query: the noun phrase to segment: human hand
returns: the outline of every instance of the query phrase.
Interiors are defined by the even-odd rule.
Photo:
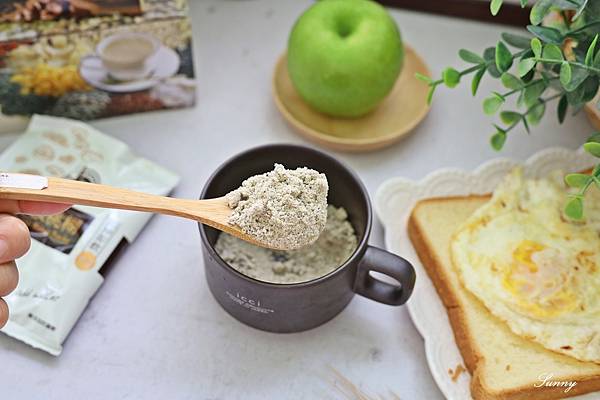
[[[0,200],[0,329],[4,326],[8,319],[8,307],[6,302],[1,298],[11,293],[16,288],[18,281],[18,271],[14,260],[22,256],[29,250],[30,244],[30,237],[28,228],[24,222],[13,215],[18,214],[24,214],[43,215],[59,213],[70,207],[68,205],[27,201],[7,200]]]

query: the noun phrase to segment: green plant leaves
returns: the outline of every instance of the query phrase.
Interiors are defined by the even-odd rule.
[[[489,47],[487,48],[486,48],[483,54],[485,61],[486,59],[487,65],[487,70],[490,75],[495,78],[499,78],[503,74],[498,69],[496,65],[495,59],[496,55],[496,49],[493,47]]]
[[[564,95],[560,98],[557,108],[557,114],[559,123],[563,123],[565,118],[568,106],[568,102],[567,97],[568,96]]]
[[[600,68],[600,51],[598,51],[595,56],[593,62],[592,66],[596,68]]]
[[[516,104],[518,108],[523,106],[523,91],[520,91],[517,100]]]
[[[495,114],[504,102],[504,98],[495,94],[485,99],[483,103],[483,107],[484,113],[488,115],[492,115]]]
[[[473,96],[477,95],[476,94],[481,80],[486,71],[486,67],[483,67],[477,71],[473,77],[471,85],[471,91]]]
[[[560,68],[560,81],[564,88],[565,87],[571,82],[572,76],[572,70],[569,63],[567,61],[563,61]]]
[[[501,81],[504,86],[509,89],[517,89],[521,88],[523,84],[521,80],[522,79],[520,79],[514,75],[508,72],[504,72],[501,77]]]
[[[502,111],[500,114],[500,118],[503,123],[510,126],[516,123],[520,120],[522,119],[522,114],[518,112],[512,111]]]
[[[582,13],[585,9],[588,3],[588,0],[584,0],[579,2],[580,3],[578,9],[577,7],[575,15],[572,18],[572,20],[575,20],[580,17]]]
[[[524,91],[523,98],[524,103],[528,108],[534,105],[545,90],[547,86],[543,80],[539,80],[534,83],[530,84]]]
[[[499,11],[501,7],[503,0],[491,0],[490,4],[490,8],[491,14],[495,16]]]
[[[578,220],[582,219],[583,215],[583,203],[580,197],[574,197],[569,201],[565,207],[565,213],[570,219]]]
[[[493,77],[499,79],[508,91],[504,94],[495,93],[483,100],[483,109],[486,114],[498,113],[503,125],[496,127],[496,131],[490,138],[491,147],[499,151],[504,145],[509,131],[522,122],[525,129],[529,132],[530,126],[538,124],[545,114],[548,100],[560,97],[556,111],[559,122],[563,123],[569,110],[579,111],[597,93],[600,86],[600,52],[598,43],[600,34],[600,0],[594,2],[587,0],[519,0],[523,8],[530,2],[533,6],[529,16],[531,23],[526,29],[535,37],[527,37],[506,33],[502,33],[502,40],[493,48],[486,49],[483,54],[483,62],[481,56],[467,50],[460,50],[459,55],[462,60],[475,66],[467,70],[474,73],[470,90],[475,94],[486,71]],[[565,206],[565,214],[574,219],[582,219],[584,211],[583,198],[585,191],[592,181],[600,186],[600,161],[594,171],[598,173],[598,178],[580,174],[572,174],[565,177],[566,184],[581,191],[571,197]],[[552,11],[574,10],[575,16],[564,23],[566,27],[557,28],[542,25],[544,19]],[[509,95],[518,96],[517,105],[528,108],[526,112],[501,110]],[[599,142],[590,142],[583,145],[587,151],[600,159],[600,133],[597,137]],[[502,0],[490,0],[491,13],[497,15],[502,5]],[[566,37],[574,39],[574,45],[569,47],[568,52],[563,54],[563,42]],[[549,87],[557,94],[545,99],[541,97]],[[506,46],[524,50],[513,56]],[[509,72],[513,64],[517,64],[516,71]],[[573,14],[562,14],[566,19]],[[574,21],[579,17],[581,21]]]
[[[585,89],[583,85],[580,85],[579,87],[572,91],[568,92],[566,92],[567,99],[569,104],[573,110],[576,110],[582,106],[584,102]]]
[[[600,86],[600,82],[597,76],[591,75],[584,80],[580,87],[583,87],[584,94],[582,98],[582,102],[586,103],[592,100],[596,95]]]
[[[417,72],[416,74],[415,72],[415,77],[420,80],[426,83],[430,84],[432,81],[433,80],[429,77],[424,75]]]
[[[530,83],[533,79],[534,78],[536,69],[534,68],[527,73],[523,76],[522,75],[521,80],[525,83]]]
[[[566,36],[574,38],[577,40],[583,40],[592,36],[596,34],[600,29],[600,21],[596,19],[595,15],[591,22],[586,24],[576,29],[566,33]]]
[[[536,62],[534,58],[526,58],[521,60],[517,66],[517,70],[519,78],[520,77],[524,77],[529,71],[533,69],[536,64]]]
[[[459,57],[466,62],[474,64],[481,64],[485,62],[485,61],[482,57],[475,53],[465,49],[460,49],[459,52]]]
[[[526,130],[527,133],[530,133],[529,123],[528,125],[527,119],[523,118],[525,119],[522,119],[523,125]]]
[[[588,142],[583,145],[583,146],[586,151],[596,157],[600,157],[600,143],[596,142]]]
[[[592,176],[593,175],[596,177],[600,176],[600,164],[597,164],[594,168],[592,172]]]
[[[563,55],[561,49],[557,45],[551,44],[547,44],[549,45],[544,46],[542,53],[542,58],[552,60],[558,61],[562,61],[563,59]]]
[[[572,92],[579,89],[583,92],[569,95],[568,99],[570,104],[573,105],[580,101],[588,101],[592,99],[598,90],[598,79],[594,76],[590,76],[588,69],[579,65],[571,63],[567,61],[562,61],[560,69],[560,82],[562,86],[567,92]],[[587,84],[582,87],[580,85],[584,82]]]
[[[541,58],[542,52],[542,45],[541,41],[537,38],[532,38],[534,39],[531,39],[530,45],[535,57],[537,58]]]
[[[453,87],[457,86],[460,81],[460,73],[456,69],[449,67],[442,72],[442,78],[446,86],[450,88],[455,88]]]
[[[501,34],[502,39],[509,45],[516,48],[523,49],[527,49],[530,47],[530,43],[531,37],[523,36],[505,32]]]
[[[594,62],[594,55],[595,49],[598,39],[598,34],[596,34],[586,53],[585,62],[584,60],[585,65],[592,66],[593,66]]]
[[[498,128],[496,132],[492,135],[490,139],[490,143],[493,149],[497,151],[501,150],[505,143],[506,139],[506,132],[503,130]]]
[[[539,101],[538,100],[538,104],[534,105],[528,112],[526,116],[526,119],[529,124],[533,125],[537,125],[541,120],[545,112],[546,108],[545,102]]]
[[[553,0],[538,0],[534,5],[531,10],[530,15],[530,20],[533,25],[539,25],[547,14],[550,12],[551,7],[553,4]]]
[[[563,40],[563,36],[561,32],[557,29],[549,27],[542,26],[528,25],[526,29],[541,40],[541,41],[557,45],[561,45]]]
[[[495,60],[496,66],[499,72],[506,72],[512,66],[513,58],[511,53],[503,42],[499,41],[496,46],[495,53]]]
[[[561,79],[561,83],[566,90],[570,92],[576,90],[583,82],[589,75],[589,71],[585,68],[581,67],[577,65],[571,65],[571,78],[566,85]],[[562,71],[562,65],[561,67],[561,73]]]
[[[565,183],[569,186],[575,188],[581,188],[588,184],[588,183],[592,178],[593,180],[592,176],[586,174],[572,173],[574,174],[569,174],[565,176]]]
[[[600,143],[600,132],[595,132],[588,138],[586,142],[596,142]],[[600,169],[600,165],[599,165],[596,167]]]
[[[434,93],[437,86],[438,85],[431,85],[429,91],[428,90],[427,100],[427,104],[431,104]]]
[[[600,132],[595,132],[585,141],[588,143],[600,143]],[[598,170],[599,173],[600,171],[600,164],[598,164],[594,170],[594,171]]]

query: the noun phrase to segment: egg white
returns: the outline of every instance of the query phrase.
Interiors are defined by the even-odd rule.
[[[545,179],[525,179],[521,169],[515,169],[497,188],[490,201],[475,212],[455,233],[450,246],[453,263],[464,286],[480,300],[493,315],[505,321],[513,332],[538,343],[548,349],[568,355],[580,360],[600,363],[600,192],[595,188],[591,189],[585,199],[585,218],[583,222],[570,220],[562,213],[568,193],[558,175]]]

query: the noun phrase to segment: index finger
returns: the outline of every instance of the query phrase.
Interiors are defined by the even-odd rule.
[[[70,207],[70,205],[57,203],[51,203],[20,200],[0,200],[0,212],[15,214],[47,215],[61,213]]]

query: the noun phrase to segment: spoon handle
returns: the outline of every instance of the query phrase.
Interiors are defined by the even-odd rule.
[[[198,200],[186,200],[160,196],[104,185],[52,177],[47,178],[33,175],[19,174],[4,174],[0,175],[0,199],[27,200],[73,204],[158,213],[179,216],[190,217],[189,213],[183,211],[193,203],[198,203]]]

